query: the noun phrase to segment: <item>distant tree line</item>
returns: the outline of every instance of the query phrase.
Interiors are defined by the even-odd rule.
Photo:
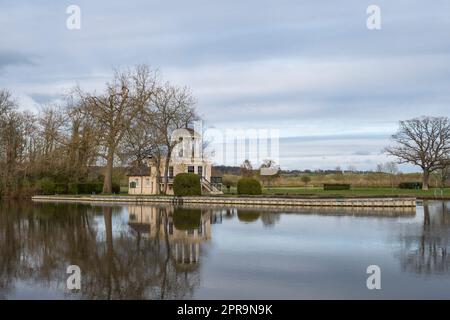
[[[112,193],[113,171],[117,165],[141,166],[147,158],[152,157],[157,164],[168,162],[176,143],[171,138],[172,132],[177,129],[189,127],[198,118],[195,108],[195,100],[188,87],[180,87],[161,80],[158,72],[145,65],[139,65],[131,69],[115,70],[111,80],[106,83],[104,89],[99,92],[90,92],[79,87],[74,88],[64,96],[64,103],[44,106],[37,112],[19,110],[19,105],[8,90],[0,89],[0,180],[0,195],[12,196],[31,192],[39,179],[50,178],[57,182],[81,182],[89,180],[89,167],[103,165],[103,193]],[[163,189],[157,184],[158,192],[163,193],[167,190],[168,166],[165,171],[157,174],[163,183]]]

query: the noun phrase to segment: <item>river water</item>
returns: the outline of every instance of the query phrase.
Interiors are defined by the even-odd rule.
[[[315,209],[208,207],[183,207],[125,204],[81,204],[14,202],[0,202],[0,299],[404,299],[427,298],[450,299],[450,202],[425,202],[414,210],[372,209]],[[81,290],[67,288],[67,267],[74,264],[80,268]],[[372,265],[378,266],[381,289],[369,290],[367,286],[367,268]]]

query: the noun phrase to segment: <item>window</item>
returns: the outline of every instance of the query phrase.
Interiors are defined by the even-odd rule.
[[[150,178],[146,178],[146,187],[150,187],[151,185],[151,183]]]
[[[198,166],[198,175],[202,177],[203,175],[203,167],[202,166]]]
[[[194,169],[195,171],[194,167],[195,166],[188,166],[188,173],[194,173]]]
[[[171,167],[170,165],[168,174],[169,178],[173,178],[174,176],[174,169],[172,165]]]

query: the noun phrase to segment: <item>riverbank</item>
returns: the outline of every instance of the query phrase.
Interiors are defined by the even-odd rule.
[[[288,197],[243,197],[221,196],[184,197],[162,196],[142,196],[120,195],[86,195],[72,196],[54,195],[52,196],[33,196],[32,201],[51,202],[57,201],[66,202],[106,202],[129,203],[154,203],[193,204],[210,204],[233,205],[266,206],[289,206],[312,207],[416,207],[416,198],[401,198],[397,197],[393,198],[310,198]]]
[[[274,187],[272,188],[264,188],[263,193],[268,196],[282,196],[305,197],[317,197],[321,198],[326,197],[342,197],[346,198],[351,197],[366,197],[371,198],[378,197],[384,197],[388,198],[395,197],[414,197],[421,200],[450,200],[450,188],[431,188],[427,190],[403,189],[397,188],[360,187],[353,187],[349,190],[324,190],[320,187]]]

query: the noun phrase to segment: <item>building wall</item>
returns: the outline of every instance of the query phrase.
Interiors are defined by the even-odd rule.
[[[203,158],[202,143],[202,137],[197,133],[192,130],[187,129],[183,129],[175,132],[171,139],[177,142],[173,150],[169,166],[173,168],[173,177],[169,176],[169,181],[167,190],[167,194],[173,194],[173,179],[177,174],[191,172],[198,174],[199,172],[198,168],[202,166],[202,176],[209,181],[211,181],[211,164]],[[129,187],[132,181],[140,183],[136,188],[129,188],[129,194],[156,194],[157,190],[157,168],[153,162],[149,161],[147,165],[150,169],[149,175],[141,177],[131,176],[129,178]],[[165,159],[163,159],[159,169],[161,177],[164,177],[165,167]],[[189,171],[189,167],[193,167],[193,171]],[[164,186],[161,182],[161,191]]]
[[[155,185],[150,176],[129,176],[129,189],[128,193],[131,194],[138,194],[147,195],[154,194],[155,192]],[[131,188],[130,186],[132,182],[136,182],[136,188]]]
[[[157,175],[156,166],[153,164],[149,164],[150,170],[149,176],[129,176],[129,193],[134,195],[138,194],[147,195],[156,194],[157,190]],[[168,167],[173,167],[173,177],[180,173],[187,173],[190,166],[194,166],[194,173],[198,175],[198,167],[201,166],[203,171],[202,176],[209,181],[211,180],[211,170],[212,166],[209,162],[201,160],[194,160],[187,162],[170,162]],[[173,194],[173,190],[172,186],[173,178],[169,178],[169,185],[167,190],[167,194]],[[163,178],[165,165],[163,163],[160,167],[161,177]],[[130,184],[133,182],[138,182],[136,188],[130,188]],[[161,191],[163,188],[163,184],[161,184]]]

